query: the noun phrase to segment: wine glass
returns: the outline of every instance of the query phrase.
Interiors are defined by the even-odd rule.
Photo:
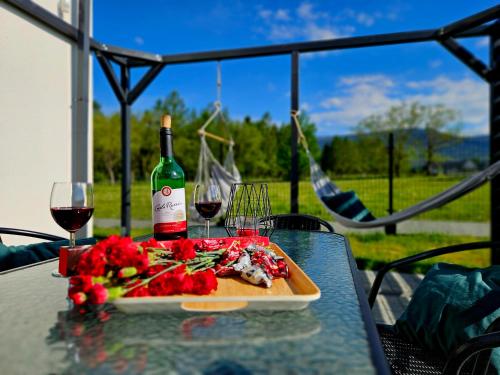
[[[75,233],[85,225],[91,217],[94,209],[93,198],[93,184],[80,182],[55,182],[52,187],[50,202],[50,210],[53,218],[57,224],[70,233],[70,248],[76,247]]]
[[[194,193],[194,197],[195,207],[199,214],[205,219],[206,237],[209,238],[209,233],[210,219],[214,217],[218,213],[220,209],[222,204],[221,193],[220,188],[218,184],[210,183],[200,183],[195,186]]]

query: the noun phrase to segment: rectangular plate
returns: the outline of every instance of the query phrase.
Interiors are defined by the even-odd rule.
[[[204,312],[246,310],[299,310],[305,308],[312,301],[319,299],[321,294],[319,289],[316,285],[288,255],[276,244],[270,242],[270,246],[277,255],[284,257],[290,272],[290,278],[286,279],[280,278],[273,280],[272,288],[267,288],[250,284],[239,277],[218,277],[218,289],[214,292],[207,296],[199,296],[187,294],[161,297],[136,297],[120,298],[111,302],[121,311],[128,313],[161,312],[166,311],[195,311]]]

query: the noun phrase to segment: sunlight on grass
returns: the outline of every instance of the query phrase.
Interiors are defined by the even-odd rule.
[[[440,208],[418,216],[417,219],[487,222],[489,218],[489,184],[453,202]],[[460,180],[458,179],[431,177],[411,177],[395,179],[395,209],[402,209],[417,203],[449,187]],[[383,179],[350,179],[337,181],[339,186],[344,190],[354,190],[377,218],[387,214],[387,181]],[[95,183],[95,218],[120,218],[120,184],[112,185],[103,183]],[[149,182],[134,182],[131,192],[132,210],[132,218],[137,219],[151,220],[151,192]],[[301,181],[299,187],[299,211],[305,213],[323,218],[328,221],[332,220],[331,216],[323,206],[315,194],[309,181]],[[290,211],[290,182],[269,182],[269,192],[273,213],[286,213]],[[186,187],[186,196],[189,203],[194,183],[187,182]]]
[[[351,245],[353,253],[361,268],[374,269],[380,268],[382,264],[413,255],[424,251],[446,246],[464,243],[488,240],[487,238],[471,236],[463,236],[440,234],[429,234],[425,233],[417,234],[399,234],[395,236],[387,236],[383,233],[365,234],[350,233],[346,235]],[[477,250],[445,255],[420,262],[406,270],[413,272],[423,272],[428,269],[430,265],[439,262],[445,262],[458,264],[470,267],[485,267],[490,265],[490,251],[486,249],[484,250]]]

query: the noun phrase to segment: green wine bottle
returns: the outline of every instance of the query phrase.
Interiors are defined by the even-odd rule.
[[[186,206],[185,193],[185,182],[184,171],[174,159],[172,138],[171,119],[169,115],[162,116],[160,132],[160,144],[161,148],[160,161],[153,171],[151,177],[153,226],[154,238],[158,240],[171,240],[187,237]]]

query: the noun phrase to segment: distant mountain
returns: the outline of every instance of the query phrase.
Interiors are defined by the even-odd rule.
[[[480,135],[476,136],[460,136],[440,148],[438,152],[448,160],[467,160],[471,159],[484,160],[489,160],[489,135]],[[424,144],[425,136],[425,131],[422,129],[412,129],[408,142],[411,145]],[[333,136],[318,136],[318,143],[321,149],[323,149],[324,145],[331,143]],[[339,137],[355,140],[359,137],[355,134],[350,134]]]

